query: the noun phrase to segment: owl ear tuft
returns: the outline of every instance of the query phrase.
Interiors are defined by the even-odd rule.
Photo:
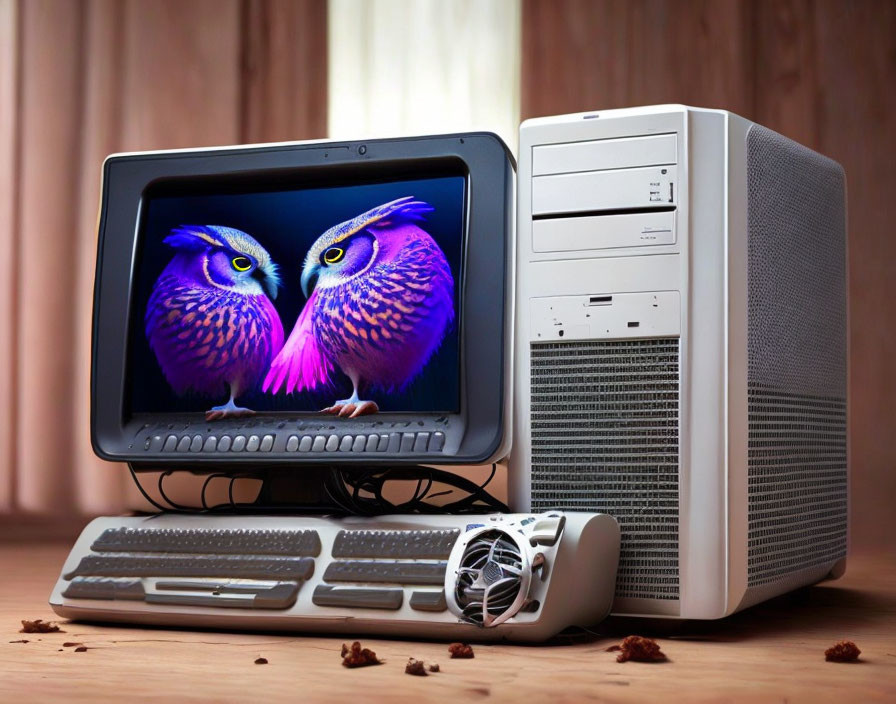
[[[373,229],[384,228],[402,224],[418,222],[424,218],[424,214],[431,212],[435,209],[425,201],[414,200],[411,195],[386,204],[370,212],[374,220],[367,226]]]
[[[198,225],[182,225],[171,230],[170,234],[164,239],[164,243],[176,249],[198,251],[204,250],[210,247],[227,247],[227,243],[220,238],[215,231],[206,226]]]

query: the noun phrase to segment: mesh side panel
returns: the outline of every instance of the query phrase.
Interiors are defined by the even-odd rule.
[[[677,600],[679,595],[678,492],[679,342],[676,338],[621,341],[597,340],[531,344],[531,496],[533,510],[559,509],[606,512],[618,519],[622,532],[622,546],[615,596],[620,597]]]
[[[748,133],[748,444],[749,586],[767,584],[801,569],[832,562],[846,554],[847,513],[845,213],[844,182],[841,168],[834,162],[767,129],[754,125]]]

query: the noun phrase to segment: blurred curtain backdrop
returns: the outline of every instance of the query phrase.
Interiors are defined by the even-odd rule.
[[[484,130],[498,133],[515,153],[518,134],[521,0],[329,0],[329,51],[328,114],[329,136],[340,139]]]
[[[89,442],[89,351],[97,211],[102,159],[112,152],[324,137],[326,128],[326,0],[0,0],[0,256],[6,270],[0,281],[0,510],[100,513],[135,504],[126,471],[94,458]]]

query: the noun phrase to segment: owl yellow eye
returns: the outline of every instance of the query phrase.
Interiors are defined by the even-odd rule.
[[[237,271],[242,272],[248,271],[252,266],[252,262],[246,257],[241,256],[237,256],[232,259],[231,264],[233,268]]]
[[[330,247],[324,253],[324,261],[327,265],[338,263],[344,256],[345,252],[342,248],[336,247]]]

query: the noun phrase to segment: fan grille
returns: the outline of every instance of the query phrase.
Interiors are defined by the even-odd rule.
[[[455,588],[455,599],[462,612],[462,619],[478,625],[489,625],[489,620],[502,616],[511,608],[518,596],[521,588],[524,560],[519,548],[513,539],[503,531],[491,530],[474,537],[467,545],[461,558]]]

